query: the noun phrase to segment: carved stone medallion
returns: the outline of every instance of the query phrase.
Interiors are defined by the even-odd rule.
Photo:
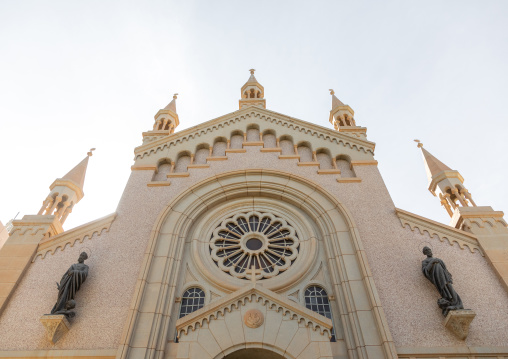
[[[244,316],[244,321],[247,326],[251,328],[256,328],[260,327],[263,323],[264,322],[264,318],[263,313],[256,309],[251,309],[246,312]]]

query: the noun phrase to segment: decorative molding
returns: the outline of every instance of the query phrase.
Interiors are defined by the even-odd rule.
[[[116,212],[88,223],[62,233],[53,237],[51,237],[41,242],[38,247],[37,252],[32,261],[33,262],[39,257],[44,260],[48,253],[54,254],[59,249],[63,251],[67,246],[72,247],[74,246],[76,242],[82,243],[87,236],[90,240],[96,233],[99,237],[105,229],[106,233],[116,217]]]
[[[137,166],[133,165],[132,167],[131,165],[131,170],[135,171],[136,170],[155,170],[158,168],[155,166]]]
[[[332,174],[341,174],[341,171],[338,169],[320,169],[316,172],[321,175]]]
[[[432,239],[436,235],[442,243],[446,239],[451,246],[456,242],[462,250],[466,245],[472,254],[477,250],[483,257],[484,255],[476,236],[472,234],[435,221],[417,215],[397,208],[395,208],[396,213],[400,220],[402,227],[409,226],[412,231],[414,231],[416,227],[421,235],[426,231]]]
[[[176,178],[185,177],[189,177],[190,173],[188,172],[178,172],[176,173],[170,173],[165,176],[168,178]]]
[[[190,164],[186,167],[189,169],[190,168],[200,169],[201,168],[208,168],[211,166],[208,164]]]
[[[281,153],[282,152],[282,148],[262,148],[261,147],[260,152],[277,152]]]
[[[225,151],[226,155],[229,153],[246,153],[246,149],[242,148],[240,149],[226,149]]]
[[[315,166],[319,167],[320,163],[318,162],[298,162],[297,165],[300,166]]]
[[[247,285],[241,289],[221,299],[211,303],[200,309],[188,315],[177,320],[176,325],[178,338],[183,331],[186,335],[191,329],[193,331],[198,328],[203,326],[203,322],[209,322],[215,319],[243,306],[248,302],[259,302],[271,309],[281,313],[281,315],[288,315],[293,320],[302,321],[313,329],[318,330],[322,334],[326,333],[330,336],[332,325],[331,320],[304,307],[256,284]]]
[[[348,177],[344,178],[337,178],[337,182],[342,183],[358,183],[362,181],[361,178],[357,177]]]
[[[149,187],[155,187],[166,186],[170,186],[171,182],[167,181],[151,181],[153,182],[148,182],[147,185]]]
[[[485,358],[508,359],[508,346],[493,346],[483,347],[467,346],[434,347],[397,347],[396,349],[399,359],[411,359],[415,358],[436,359],[462,358],[475,359]]]
[[[243,146],[264,146],[264,142],[262,141],[251,141],[247,142],[243,142]]]
[[[295,159],[300,160],[300,156],[298,155],[279,155],[278,158],[281,159]]]
[[[356,161],[351,161],[350,165],[353,166],[357,166],[374,165],[378,166],[378,161],[376,160],[358,160]]]
[[[250,107],[220,117],[171,135],[140,146],[135,149],[135,159],[142,158],[146,155],[158,152],[208,133],[227,127],[234,123],[247,119],[259,121],[263,121],[274,124],[294,130],[310,136],[321,138],[325,140],[367,153],[374,154],[375,143],[359,138],[355,138],[348,135],[339,133],[334,130],[310,123],[265,109]]]
[[[207,161],[223,161],[228,159],[228,157],[226,156],[216,156],[214,157],[207,157]]]

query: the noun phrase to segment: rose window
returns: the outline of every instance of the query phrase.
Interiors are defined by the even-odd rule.
[[[221,270],[237,278],[250,279],[253,267],[256,274],[257,279],[271,278],[288,269],[296,258],[298,254],[299,241],[295,230],[286,220],[268,213],[251,212],[238,214],[223,221],[214,231],[211,237],[210,248],[211,256]]]

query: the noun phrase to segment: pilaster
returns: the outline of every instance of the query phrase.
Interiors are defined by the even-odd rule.
[[[450,225],[456,228],[471,232],[476,235],[479,243],[483,251],[495,270],[507,290],[508,290],[508,231],[507,224],[503,217],[504,213],[501,211],[495,211],[489,206],[481,206],[479,207],[457,207],[454,211]]]
[[[4,245],[0,250],[0,314],[2,313],[17,285],[20,281],[31,262],[37,250],[39,243],[43,240],[63,232],[63,229],[57,216],[53,215],[26,215],[20,220],[13,221],[13,227],[9,237]]]

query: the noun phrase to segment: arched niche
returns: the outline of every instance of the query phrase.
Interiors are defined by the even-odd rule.
[[[168,339],[175,303],[178,279],[183,269],[180,260],[185,247],[198,239],[194,236],[204,230],[195,223],[208,212],[226,202],[237,201],[247,198],[252,199],[253,210],[255,199],[276,200],[283,205],[297,207],[300,214],[312,220],[312,226],[308,228],[310,234],[315,233],[325,250],[328,259],[327,268],[333,284],[332,293],[339,305],[339,319],[344,330],[347,349],[357,358],[396,358],[396,353],[369,268],[358,231],[350,213],[336,198],[314,182],[299,176],[281,171],[255,169],[227,172],[204,180],[187,189],[166,206],[156,220],[147,247],[135,292],[130,314],[127,321],[118,358],[132,358],[136,357],[155,358],[157,352],[164,352]],[[269,284],[270,278],[263,284],[269,290],[277,291],[284,287],[283,281],[275,279]],[[298,281],[296,272],[288,279]],[[236,285],[234,281],[229,284],[233,293]]]

